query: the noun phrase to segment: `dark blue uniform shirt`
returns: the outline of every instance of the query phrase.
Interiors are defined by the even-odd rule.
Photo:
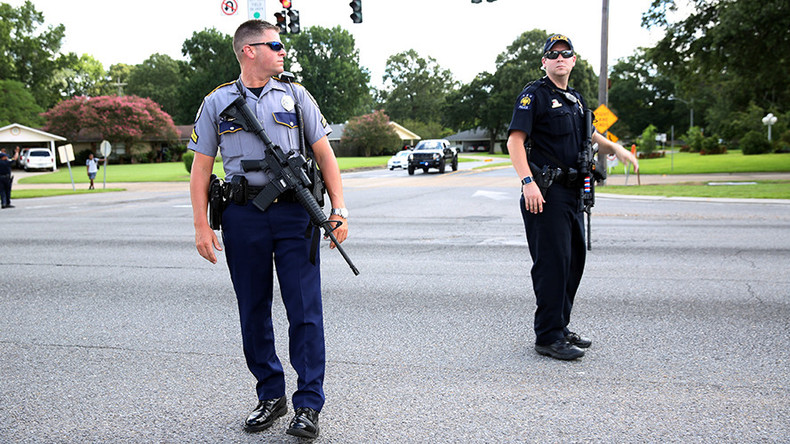
[[[508,131],[519,130],[526,133],[528,142],[532,148],[529,152],[529,160],[540,167],[547,165],[563,168],[544,154],[548,152],[561,161],[568,167],[577,168],[579,153],[583,146],[584,111],[586,104],[580,94],[571,88],[563,91],[554,85],[549,78],[545,77],[527,85],[516,101],[510,126]]]

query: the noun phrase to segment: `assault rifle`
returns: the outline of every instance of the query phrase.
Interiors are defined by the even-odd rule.
[[[307,161],[303,155],[298,152],[288,158],[279,146],[274,145],[242,95],[238,97],[221,113],[221,117],[239,124],[243,130],[251,132],[257,136],[265,145],[265,158],[258,160],[242,160],[241,164],[243,171],[258,171],[262,170],[270,172],[275,178],[265,186],[251,202],[263,212],[279,196],[285,191],[292,190],[297,200],[307,211],[314,226],[324,229],[324,235],[330,238],[352,270],[356,276],[359,272],[334,236],[333,231],[343,223],[339,221],[330,221],[323,212],[311,191],[312,183],[305,171]]]
[[[595,203],[595,188],[596,182],[603,182],[606,178],[606,172],[597,170],[597,163],[594,156],[598,151],[597,145],[592,145],[592,135],[594,131],[593,123],[593,112],[589,109],[585,109],[585,137],[583,150],[579,154],[580,175],[583,179],[583,185],[580,192],[581,194],[580,202],[581,208],[587,215],[587,249],[591,251],[591,210]]]

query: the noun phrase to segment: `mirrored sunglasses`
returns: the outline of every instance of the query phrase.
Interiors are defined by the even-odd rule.
[[[550,50],[552,51],[547,51],[544,55],[545,58],[553,60],[553,59],[557,59],[561,54],[563,58],[567,59],[573,57],[574,53],[573,50],[564,50],[560,51],[554,50]]]

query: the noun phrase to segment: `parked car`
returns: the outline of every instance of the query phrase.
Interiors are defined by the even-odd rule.
[[[390,158],[387,165],[389,170],[394,170],[395,168],[399,168],[406,169],[408,165],[408,157],[411,152],[410,150],[404,150],[397,153]]]
[[[26,156],[30,148],[22,148],[19,153],[19,155],[16,161],[16,165],[15,166],[20,169],[24,168],[23,164],[25,156]]]
[[[417,144],[409,157],[408,167],[408,171],[410,175],[414,174],[415,169],[422,168],[423,172],[427,173],[430,167],[438,169],[440,173],[444,173],[447,165],[449,164],[454,172],[458,169],[458,157],[456,151],[450,147],[449,141],[442,139],[427,139],[421,141]]]
[[[55,166],[55,159],[51,151],[46,148],[30,148],[24,155],[22,166],[25,171],[33,169],[48,169],[54,172]]]

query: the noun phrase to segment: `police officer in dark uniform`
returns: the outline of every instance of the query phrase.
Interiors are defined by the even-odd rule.
[[[222,214],[222,234],[228,266],[239,306],[244,351],[248,367],[257,380],[257,406],[245,421],[245,430],[252,432],[267,429],[278,418],[287,413],[283,367],[275,351],[272,323],[273,261],[289,321],[290,361],[298,376],[297,389],[291,396],[295,414],[286,432],[292,435],[309,438],[319,436],[318,415],[325,401],[323,386],[325,366],[325,352],[319,262],[312,244],[309,215],[291,193],[285,192],[263,212],[251,203],[257,191],[274,179],[263,171],[243,171],[240,160],[258,160],[264,158],[264,145],[256,135],[219,115],[242,94],[272,141],[288,155],[300,149],[300,138],[294,104],[302,104],[304,138],[321,170],[332,206],[330,219],[343,224],[333,232],[339,244],[348,236],[348,212],[345,207],[340,174],[336,159],[327,139],[330,129],[313,98],[301,85],[290,85],[276,77],[283,72],[286,52],[280,40],[278,26],[259,20],[250,20],[239,26],[234,35],[233,47],[241,68],[240,81],[221,85],[205,98],[198,113],[188,148],[196,152],[191,171],[190,189],[198,253],[213,264],[217,261],[214,250],[223,250],[207,218],[208,190],[215,157],[219,149],[223,160],[226,184],[243,175],[247,182],[247,205],[230,202]]]
[[[0,152],[0,201],[3,209],[10,208],[14,208],[10,201],[13,177],[12,172],[12,167],[14,163],[18,158],[19,154],[19,147],[16,148],[14,155],[10,160],[4,151]]]
[[[583,214],[580,204],[580,190],[583,185],[581,177],[575,177],[573,172],[579,170],[579,155],[584,145],[584,112],[586,104],[582,96],[567,84],[576,60],[571,40],[564,35],[556,34],[549,37],[544,47],[542,63],[546,76],[527,85],[518,97],[514,108],[507,144],[512,163],[522,182],[522,195],[520,203],[530,254],[533,261],[531,273],[537,304],[534,326],[536,336],[535,349],[540,354],[563,360],[572,360],[582,357],[585,349],[591,346],[592,340],[568,330],[573,302],[582,276],[586,256]],[[621,161],[632,163],[638,169],[637,160],[630,152],[595,132],[592,142],[598,144],[600,153],[614,153]]]

